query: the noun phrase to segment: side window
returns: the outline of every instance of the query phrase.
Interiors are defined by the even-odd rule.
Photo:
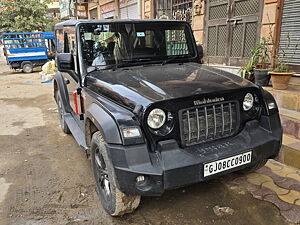
[[[166,41],[166,48],[167,54],[168,56],[177,55],[183,55],[188,54],[188,47],[184,30],[167,30],[165,31]]]
[[[64,53],[72,53],[72,54],[76,53],[76,51],[75,46],[76,48],[75,39],[75,34],[73,33],[65,33],[64,36]]]
[[[76,52],[76,38],[74,33],[69,33],[67,34],[68,42],[68,47],[70,51],[70,53],[75,54]]]
[[[57,53],[63,53],[64,41],[64,39],[63,30],[57,30],[56,33],[56,49]]]

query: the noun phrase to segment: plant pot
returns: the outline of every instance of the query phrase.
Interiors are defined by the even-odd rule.
[[[253,72],[246,71],[244,77],[243,78],[248,80],[249,81],[253,83],[255,82],[255,78]]]
[[[271,74],[272,85],[274,89],[281,90],[287,89],[288,85],[290,79],[294,73],[292,72],[269,72],[270,76]]]
[[[259,86],[267,86],[269,83],[271,76],[268,72],[270,71],[267,69],[254,69],[255,84]]]

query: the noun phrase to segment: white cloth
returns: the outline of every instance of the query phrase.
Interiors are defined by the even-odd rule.
[[[100,54],[100,55],[96,57],[93,61],[92,66],[105,66],[106,64],[105,60],[102,54]]]

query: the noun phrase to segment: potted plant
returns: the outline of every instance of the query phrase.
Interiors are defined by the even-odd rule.
[[[268,73],[272,76],[271,77],[272,85],[274,89],[282,90],[287,89],[290,78],[292,77],[294,73],[292,72],[290,72],[289,66],[284,62],[278,59],[277,59],[275,63],[274,69]]]
[[[287,62],[292,59],[296,52],[298,48],[298,44],[293,45],[294,53],[289,57],[286,56],[286,50],[287,50],[291,47],[291,43],[290,36],[288,33],[287,40],[288,38],[288,43],[286,49],[279,49],[280,55],[280,57],[278,54],[274,54],[273,61],[274,61],[273,65],[273,69],[269,73],[271,76],[272,85],[274,89],[282,90],[287,89],[290,78],[293,76],[294,72],[291,72],[289,66]]]
[[[250,81],[254,83],[255,81],[254,74],[254,70],[253,72],[255,65],[256,67],[257,62],[257,58],[256,55],[253,54],[250,59],[245,66],[241,67],[240,71],[241,77]]]
[[[267,86],[269,83],[271,77],[269,73],[268,73],[270,69],[269,68],[270,66],[271,52],[269,48],[269,41],[267,38],[263,37],[259,43],[252,49],[252,54],[255,59],[255,65],[256,63],[254,70],[255,84],[259,86]]]

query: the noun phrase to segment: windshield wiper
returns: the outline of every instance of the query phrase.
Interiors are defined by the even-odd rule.
[[[177,59],[188,58],[192,56],[190,55],[176,55],[174,56],[169,56],[167,59],[163,60],[162,65],[164,65],[168,63]]]
[[[139,58],[141,59],[134,58],[136,59],[124,59],[120,60],[123,62],[116,64],[112,65],[112,69],[115,70],[118,68],[122,67],[127,66],[131,63],[143,62],[147,62],[153,60],[150,58]]]
[[[127,63],[136,62],[141,62],[150,61],[153,59],[149,58],[135,58],[133,59],[124,59],[121,61]]]

